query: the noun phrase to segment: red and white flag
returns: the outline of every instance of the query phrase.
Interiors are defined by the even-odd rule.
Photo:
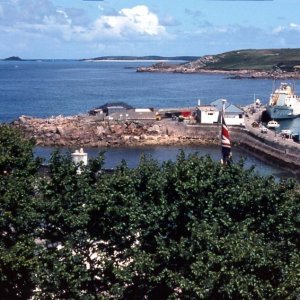
[[[231,144],[230,140],[229,133],[226,123],[225,124],[224,112],[222,112],[221,115],[221,145],[222,149],[223,163],[226,165],[231,157]]]

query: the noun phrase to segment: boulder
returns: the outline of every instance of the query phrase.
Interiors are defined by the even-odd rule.
[[[123,141],[127,141],[126,142],[130,140],[131,136],[129,135],[123,135],[122,137]]]
[[[29,119],[25,116],[20,116],[19,118],[19,122],[22,124],[26,124],[28,120]]]
[[[60,136],[64,136],[65,134],[65,129],[63,127],[59,126],[58,128],[57,126],[57,132]]]
[[[140,139],[140,137],[138,136],[132,136],[131,139],[133,141],[139,141]]]
[[[105,134],[107,131],[107,129],[102,126],[97,126],[96,129],[96,134],[97,136],[101,136]]]
[[[148,132],[152,134],[160,134],[161,132],[161,130],[158,124],[156,124],[152,126],[147,129],[147,133]]]

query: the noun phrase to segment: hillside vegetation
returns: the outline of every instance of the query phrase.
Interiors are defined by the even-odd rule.
[[[286,71],[294,71],[300,68],[300,49],[266,49],[262,50],[241,50],[228,52],[216,55],[206,56],[201,58],[196,62],[201,63],[204,69],[238,70],[246,69],[251,70],[265,70],[280,69]]]
[[[157,72],[180,73],[219,73],[233,75],[236,79],[245,78],[261,78],[300,79],[300,49],[249,49],[247,50],[239,50],[227,52],[215,55],[205,55],[194,61],[175,65],[173,64],[162,62],[157,63],[149,67],[141,67],[137,68],[137,72]]]

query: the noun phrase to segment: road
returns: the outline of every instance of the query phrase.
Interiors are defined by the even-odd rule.
[[[300,151],[300,144],[292,140],[294,139],[284,138],[279,134],[280,132],[280,126],[277,130],[269,129],[268,128],[267,133],[263,133],[261,132],[261,128],[257,127],[253,127],[252,124],[254,122],[260,122],[261,117],[262,113],[265,109],[265,107],[259,107],[255,108],[255,112],[253,114],[253,104],[248,106],[245,109],[245,114],[249,117],[245,117],[245,128],[250,132],[257,136],[269,141],[275,142],[281,144],[279,145],[284,145],[288,148],[298,148]]]

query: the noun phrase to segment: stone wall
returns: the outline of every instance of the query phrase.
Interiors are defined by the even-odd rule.
[[[272,161],[277,163],[282,166],[288,167],[292,171],[300,177],[300,170],[298,171],[300,164],[300,149],[296,143],[294,144],[281,143],[279,139],[272,141],[267,140],[262,137],[253,134],[247,131],[240,130],[236,130],[235,135],[235,139],[239,145],[250,150],[255,153],[259,154],[262,159]]]
[[[155,121],[102,121],[92,116],[86,116],[58,117],[45,119],[41,119],[23,116],[16,121],[11,125],[18,128],[29,138],[34,137],[38,145],[49,146],[92,147],[132,146],[155,145],[190,144],[220,144],[220,126],[210,124],[190,125],[184,122],[178,122],[169,120]],[[247,149],[257,154],[263,159],[272,160],[288,167],[296,172],[300,165],[300,146],[292,143],[288,144],[275,140],[274,141],[268,140],[262,136],[250,132],[246,129],[238,127],[229,127],[231,142]]]

